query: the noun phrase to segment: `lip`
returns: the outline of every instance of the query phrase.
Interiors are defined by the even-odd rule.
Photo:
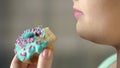
[[[79,10],[74,8],[74,15],[76,19],[80,18],[83,14],[83,12]]]

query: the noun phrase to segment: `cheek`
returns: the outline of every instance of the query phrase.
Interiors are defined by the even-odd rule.
[[[90,17],[88,21],[84,20],[79,20],[76,25],[76,28],[79,35],[83,38],[97,43],[105,44],[109,44],[113,45],[119,43],[120,41],[120,29],[119,31],[120,27],[120,19],[117,19],[112,16],[111,17],[109,16],[105,18],[101,18],[97,19],[98,18],[95,19],[91,18]]]

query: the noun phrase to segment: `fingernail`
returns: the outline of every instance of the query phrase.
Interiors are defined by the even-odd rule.
[[[44,58],[48,58],[50,55],[50,50],[48,49],[44,49],[42,55]]]

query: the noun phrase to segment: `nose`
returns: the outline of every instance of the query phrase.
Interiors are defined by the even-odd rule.
[[[74,10],[75,8],[79,8],[79,4],[78,0],[73,0],[73,6]]]

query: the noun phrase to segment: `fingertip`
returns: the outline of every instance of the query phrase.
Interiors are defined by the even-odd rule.
[[[53,56],[53,51],[50,49],[44,49],[43,51],[39,56],[37,68],[51,68]]]
[[[17,58],[16,54],[13,58],[12,63],[21,63],[21,61]]]
[[[16,66],[16,64],[17,66],[20,62],[16,56],[17,55],[15,55],[12,60],[10,67],[11,68],[15,68]]]

